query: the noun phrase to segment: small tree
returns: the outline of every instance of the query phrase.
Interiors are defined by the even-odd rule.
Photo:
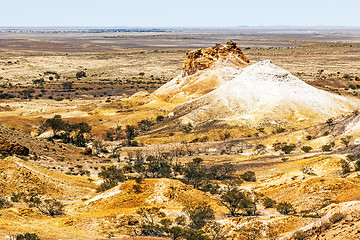
[[[277,211],[282,214],[287,215],[296,213],[296,212],[291,203],[283,201],[279,203],[276,207]]]
[[[312,149],[312,147],[308,146],[304,146],[300,149],[304,152],[307,153],[311,151]]]
[[[78,72],[76,73],[76,77],[77,79],[81,79],[82,77],[86,77],[86,73],[83,71]]]
[[[40,240],[40,238],[34,233],[25,233],[23,234],[17,234],[15,238],[17,240]]]
[[[195,230],[199,230],[203,228],[209,221],[214,219],[215,216],[213,211],[210,205],[204,202],[200,203],[187,205],[183,210],[188,216],[190,220],[190,227]]]
[[[295,144],[288,144],[290,145],[286,145],[281,148],[281,149],[285,154],[289,154],[294,150],[295,150],[296,147]]]
[[[160,224],[159,225],[160,220],[166,217],[165,213],[161,211],[161,208],[155,207],[149,208],[145,208],[143,207],[137,210],[137,214],[141,217],[141,222],[140,227],[141,231],[141,235],[150,236],[162,236],[163,234],[163,230]]]
[[[348,147],[351,139],[351,136],[347,136],[342,138],[341,139],[342,143],[347,147]]]
[[[127,125],[126,128],[125,132],[126,134],[127,145],[130,146],[132,145],[132,140],[138,135],[136,131],[136,128],[135,127],[131,125]]]
[[[153,124],[154,123],[149,120],[140,120],[142,121],[138,122],[138,128],[143,131],[149,131],[150,129]]]
[[[151,155],[149,156],[148,156],[146,160],[148,165],[147,172],[148,172],[152,174],[152,177],[169,178],[171,175],[172,169],[171,171],[171,166],[170,162],[165,159],[157,157]]]
[[[111,188],[115,186],[120,182],[124,181],[126,178],[122,170],[123,169],[120,169],[115,166],[111,166],[107,168],[105,167],[103,167],[101,172],[99,172],[98,176],[104,179],[104,181],[97,190],[100,192],[100,191],[104,191]]]
[[[183,131],[186,133],[190,133],[192,131],[193,127],[191,123],[189,121],[189,123],[183,126]]]
[[[221,199],[221,203],[228,209],[231,216],[236,216],[238,213],[242,208],[242,202],[244,198],[245,200],[245,194],[241,191],[237,189],[233,188],[235,189],[232,189],[223,194],[220,198]]]
[[[262,152],[266,150],[266,146],[262,145],[264,144],[260,144],[256,146],[255,149],[256,154],[260,154]]]
[[[210,166],[209,173],[212,179],[218,180],[222,180],[226,179],[231,178],[230,174],[232,174],[235,170],[233,164],[229,163],[224,163],[226,164],[216,165],[215,165],[211,167]]]
[[[236,188],[232,188],[234,189],[230,189],[222,195],[221,194],[220,200],[223,205],[228,209],[231,216],[235,216],[238,215],[239,211],[242,210],[248,215],[255,215],[256,211],[256,205],[249,197],[249,193],[240,190]]]
[[[43,201],[37,201],[33,202],[34,205],[38,210],[44,214],[52,217],[58,215],[62,215],[63,213],[63,209],[64,205],[59,201],[55,199],[46,199]]]
[[[44,122],[44,126],[46,127],[50,127],[53,131],[55,136],[61,129],[62,131],[65,127],[65,124],[61,117],[61,115],[55,115],[53,118],[49,119],[48,119]]]
[[[203,183],[207,176],[205,167],[201,164],[204,161],[200,158],[194,158],[192,162],[185,164],[183,171],[184,171],[184,179],[185,183],[193,185],[194,188],[199,188]]]
[[[252,171],[248,171],[240,175],[241,178],[246,181],[251,182],[256,182],[256,177],[254,172]]]
[[[276,201],[268,197],[264,197],[266,198],[262,199],[262,203],[265,208],[271,208],[276,207]]]

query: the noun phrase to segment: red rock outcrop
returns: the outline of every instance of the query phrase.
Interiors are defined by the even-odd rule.
[[[15,154],[24,156],[28,156],[29,154],[29,149],[26,147],[19,144],[14,144],[10,142],[2,140],[0,140],[0,151],[2,152],[6,152],[10,154]]]
[[[183,68],[183,72],[184,70],[183,76],[191,75],[195,73],[199,70],[203,70],[208,68],[212,66],[215,62],[221,59],[228,61],[234,61],[240,65],[246,65],[250,62],[248,58],[244,55],[240,47],[237,46],[235,42],[229,41],[226,46],[220,44],[216,44],[213,48],[195,50],[187,53],[187,58],[184,63]]]

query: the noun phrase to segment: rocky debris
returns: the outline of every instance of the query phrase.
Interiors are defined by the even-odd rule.
[[[26,147],[19,145],[20,144],[15,144],[13,147],[12,152],[15,154],[24,156],[28,156],[29,154],[29,149]]]
[[[229,41],[226,46],[220,44],[216,44],[214,47],[206,49],[198,49],[187,53],[187,58],[183,65],[183,76],[191,75],[195,73],[199,70],[203,70],[208,68],[212,66],[215,62],[221,59],[227,60],[231,59],[243,65],[247,65],[250,61],[242,52],[241,48],[237,46],[235,42]]]
[[[24,156],[28,156],[29,154],[29,149],[26,147],[16,143],[14,144],[10,142],[2,140],[0,140],[0,151],[2,152],[6,152],[10,154],[15,154]]]

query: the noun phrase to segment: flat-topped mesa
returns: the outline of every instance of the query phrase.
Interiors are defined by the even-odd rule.
[[[183,76],[191,75],[195,73],[199,70],[203,70],[210,67],[219,60],[228,61],[240,66],[246,66],[250,62],[248,58],[244,55],[240,47],[237,46],[235,42],[229,41],[226,46],[220,44],[216,44],[214,47],[205,49],[200,49],[192,51],[187,53],[187,58],[184,62],[183,67]]]

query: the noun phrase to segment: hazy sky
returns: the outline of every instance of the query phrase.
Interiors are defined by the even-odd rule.
[[[289,0],[227,0],[223,1],[205,0],[179,0],[175,1],[167,0],[81,0],[5,0],[0,3],[0,26],[132,26],[155,27],[230,27],[243,25],[256,26],[262,25],[266,26],[281,25],[314,26],[318,25],[333,26],[360,26],[360,0],[299,0],[295,1]]]

